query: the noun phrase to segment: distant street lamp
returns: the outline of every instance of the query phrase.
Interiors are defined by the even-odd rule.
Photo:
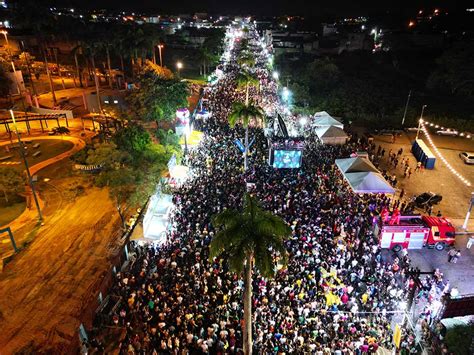
[[[160,66],[163,66],[162,57],[162,50],[164,47],[164,45],[162,44],[161,44],[157,45],[157,46],[159,50],[159,56],[160,62]]]
[[[279,73],[276,71],[274,71],[272,75],[273,79],[278,80],[279,78]]]
[[[422,108],[421,115],[419,121],[418,129],[417,130],[416,139],[418,139],[420,130],[421,129],[421,125],[423,121],[423,115],[424,111],[427,106],[428,105],[423,105]]]
[[[6,50],[11,62],[11,66],[12,66],[14,80],[18,90],[24,111],[25,109],[25,105],[23,97],[20,83],[17,76],[16,71],[15,65],[13,60],[13,56],[11,53],[9,46],[8,36],[8,32],[4,30],[3,29],[0,33],[4,35],[6,44]]]
[[[4,35],[6,43],[7,48],[9,47],[9,43],[8,38],[7,36],[8,32],[4,30],[0,31],[0,33]]]
[[[372,28],[371,34],[374,35],[374,42],[378,41],[377,40],[377,30],[375,27],[373,30]]]
[[[179,78],[180,76],[180,72],[183,67],[182,61],[181,63],[179,60],[176,64],[178,75]]]

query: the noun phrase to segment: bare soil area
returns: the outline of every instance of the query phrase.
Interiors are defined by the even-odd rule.
[[[117,242],[120,233],[119,220],[105,189],[88,188],[83,195],[73,198],[63,196],[59,207],[46,214],[45,225],[37,228],[33,242],[10,262],[0,276],[0,354],[12,354],[17,352],[32,353],[63,353],[78,337],[78,329],[84,309],[89,302],[98,283],[110,267],[109,257]],[[66,186],[57,183],[56,188],[60,191]]]

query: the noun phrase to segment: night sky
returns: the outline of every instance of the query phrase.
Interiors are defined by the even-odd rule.
[[[474,7],[473,1],[453,0],[363,0],[273,0],[56,0],[57,5],[70,5],[77,7],[100,8],[139,10],[156,11],[164,13],[184,13],[201,12],[229,14],[242,14],[275,15],[284,14],[317,15],[329,14],[342,15],[368,15],[372,13],[390,12],[405,13],[409,14],[421,8],[431,9],[435,7],[440,7],[451,11],[465,9],[471,3],[470,7]]]

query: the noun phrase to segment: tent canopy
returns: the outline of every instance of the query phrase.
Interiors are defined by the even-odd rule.
[[[319,139],[327,138],[348,138],[347,134],[346,134],[342,128],[335,126],[323,126],[315,129],[315,132]]]
[[[343,173],[366,172],[372,172],[379,173],[379,171],[368,159],[360,157],[353,157],[355,158],[337,159],[336,164]]]
[[[313,117],[314,117],[313,124],[315,126],[335,126],[340,128],[343,129],[343,124],[334,118],[325,111],[320,111],[322,112],[316,112]]]
[[[336,159],[335,163],[355,193],[377,193],[394,194],[395,190],[384,178],[368,159],[360,157],[354,157],[356,158]]]
[[[170,176],[171,177],[175,179],[185,179],[189,174],[189,167],[181,165],[176,165],[169,170]]]

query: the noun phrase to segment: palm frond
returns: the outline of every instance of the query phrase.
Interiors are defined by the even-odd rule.
[[[211,243],[210,250],[210,259],[223,253],[227,254],[227,261],[231,269],[237,272],[241,272],[246,259],[249,254],[254,254],[255,258],[255,266],[264,277],[270,277],[274,275],[275,265],[274,256],[279,255],[281,259],[281,263],[286,264],[287,260],[287,254],[284,243],[285,239],[291,235],[291,228],[286,224],[284,220],[262,209],[257,199],[246,193],[244,199],[244,204],[242,212],[231,210],[226,210],[217,215],[213,218],[213,222],[218,230]]]

